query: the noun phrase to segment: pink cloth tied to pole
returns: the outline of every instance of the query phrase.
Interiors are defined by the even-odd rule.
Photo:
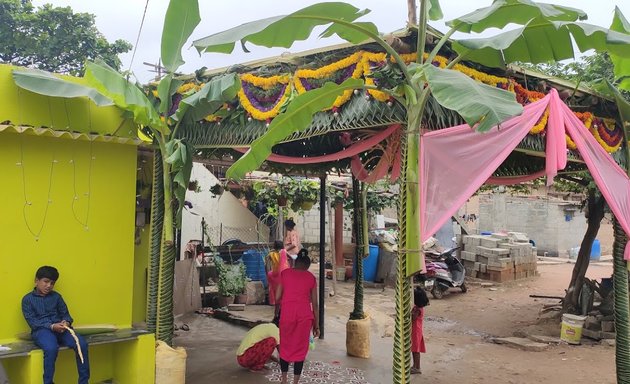
[[[335,161],[354,156],[359,154],[373,147],[387,138],[400,128],[401,124],[392,124],[386,129],[367,139],[359,141],[344,149],[335,153],[320,156],[306,157],[298,157],[272,154],[265,160],[279,163],[302,164],[311,164]],[[242,153],[248,152],[246,147],[236,147],[233,149]]]
[[[630,180],[625,172],[599,144],[585,126],[560,99],[553,88],[545,98],[525,106],[522,115],[514,117],[484,133],[478,133],[466,124],[427,133],[421,137],[421,150],[419,164],[421,193],[420,200],[421,240],[425,240],[432,235],[488,180],[497,181],[492,175],[541,117],[545,109],[549,107],[546,142],[546,166],[547,184],[552,183],[559,170],[565,169],[567,162],[566,132],[572,138],[601,192],[626,234],[630,235]],[[407,258],[407,270],[410,275],[423,269],[424,261]],[[625,249],[624,258],[630,261],[630,241]],[[525,181],[529,176],[524,176],[519,181]]]

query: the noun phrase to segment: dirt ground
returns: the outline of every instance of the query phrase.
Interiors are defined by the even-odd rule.
[[[518,335],[524,333],[559,337],[560,323],[540,314],[541,305],[555,300],[529,298],[530,294],[562,296],[571,276],[573,264],[563,263],[538,265],[540,276],[507,284],[499,284],[492,288],[473,283],[465,294],[456,291],[440,300],[432,300],[426,310],[425,325],[427,353],[422,356],[422,375],[413,376],[412,383],[505,383],[514,384],[537,383],[615,383],[614,349],[585,339],[581,346],[556,345],[540,352],[525,351],[491,343],[491,338]],[[365,311],[372,317],[371,359],[361,359],[345,356],[345,324],[352,307],[353,283],[338,283],[336,295],[327,299],[325,337],[306,358],[313,363],[312,370],[321,369],[338,372],[340,367],[357,374],[355,379],[333,379],[333,375],[304,380],[304,382],[333,383],[391,383],[391,367],[394,303],[392,289],[365,288]],[[234,353],[247,329],[203,315],[189,315],[176,321],[185,322],[192,328],[189,332],[179,331],[175,343],[188,349],[187,384],[198,384],[211,382],[240,383],[264,383],[277,380],[276,372],[252,373],[238,367]],[[267,306],[248,306],[243,315],[251,319],[271,319],[272,309]],[[603,262],[590,265],[587,276],[591,278],[611,277],[612,264]]]

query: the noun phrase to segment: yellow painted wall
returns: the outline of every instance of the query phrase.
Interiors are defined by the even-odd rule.
[[[124,137],[137,137],[137,130],[130,120],[123,119],[123,111],[114,106],[104,107],[97,107],[86,98],[64,99],[43,96],[18,88],[13,81],[12,72],[21,68],[8,65],[0,65],[0,95],[3,95],[0,107],[0,122],[8,121],[16,125],[26,125],[79,132],[88,132],[104,134],[113,134]],[[65,76],[66,79],[80,83],[84,83],[83,79]]]
[[[60,278],[55,288],[63,295],[77,324],[111,323],[125,328],[132,324],[132,295],[134,280],[134,226],[136,171],[136,147],[131,145],[109,144],[40,137],[9,133],[0,133],[0,173],[2,180],[0,191],[0,284],[0,325],[0,342],[14,339],[18,333],[30,331],[20,310],[21,297],[32,289],[35,270],[42,265],[53,265],[60,270]],[[32,205],[25,205],[25,195],[27,201]]]

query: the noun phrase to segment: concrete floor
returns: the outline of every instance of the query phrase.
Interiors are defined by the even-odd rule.
[[[188,353],[186,384],[229,383],[266,383],[271,381],[269,377],[273,372],[254,373],[244,369],[237,364],[235,352],[242,338],[247,331],[246,327],[232,324],[206,315],[190,314],[176,320],[176,324],[187,323],[191,331],[176,331],[175,345],[185,347]],[[324,340],[316,340],[316,348],[307,355],[307,363],[320,362],[327,367],[357,368],[362,371],[363,380],[352,381],[355,383],[370,384],[391,382],[391,370],[392,338],[372,338],[372,355],[370,359],[353,358],[346,355],[345,340],[345,320],[335,318],[329,319],[327,315],[327,326]],[[273,308],[268,306],[253,306],[249,305],[245,312],[238,312],[250,319],[271,319]],[[332,383],[343,382],[330,379],[319,383]]]

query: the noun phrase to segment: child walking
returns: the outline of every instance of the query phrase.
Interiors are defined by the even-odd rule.
[[[35,277],[35,288],[22,298],[22,309],[24,317],[31,329],[31,333],[34,343],[44,351],[44,363],[43,384],[52,384],[55,370],[55,364],[60,346],[66,346],[75,350],[79,380],[78,384],[88,384],[90,373],[88,358],[88,348],[84,338],[80,334],[75,335],[79,341],[83,359],[79,355],[75,341],[68,330],[71,326],[73,320],[61,295],[53,290],[55,284],[59,277],[59,273],[56,268],[49,266],[42,266],[37,271]]]
[[[420,353],[425,353],[426,349],[423,334],[423,327],[424,307],[429,305],[429,300],[425,290],[417,286],[414,290],[414,306],[412,310],[412,323],[411,346],[413,361],[413,365],[411,369],[411,374],[421,374],[420,361]]]

